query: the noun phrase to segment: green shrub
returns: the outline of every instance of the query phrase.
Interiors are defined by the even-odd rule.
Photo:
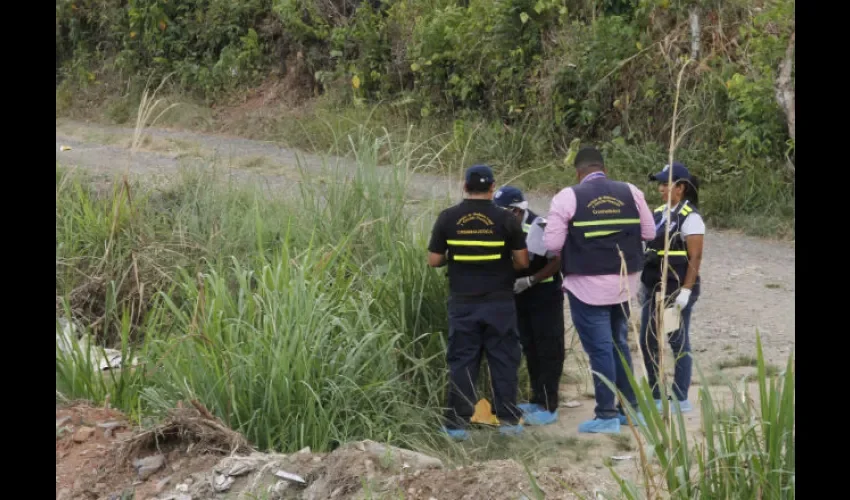
[[[176,94],[208,103],[237,97],[279,68],[299,70],[298,78],[284,80],[325,94],[324,101],[332,111],[311,119],[266,116],[259,133],[248,125],[235,127],[249,135],[280,140],[322,152],[340,146],[335,128],[352,128],[349,118],[367,116],[370,127],[399,136],[411,133],[437,150],[447,147],[442,168],[457,161],[488,161],[535,187],[554,189],[562,183],[534,173],[537,169],[560,166],[572,142],[612,144],[634,156],[668,148],[676,79],[683,60],[691,54],[687,15],[698,6],[702,21],[700,57],[684,74],[679,105],[679,156],[690,160],[712,185],[706,214],[722,226],[751,227],[756,233],[788,233],[788,217],[793,218],[793,179],[785,157],[794,158],[795,148],[773,90],[777,71],[794,28],[794,0],[771,0],[755,10],[749,2],[609,1],[594,3],[553,0],[392,0],[380,1],[252,0],[244,2],[221,0],[134,0],[127,2],[57,2],[57,114],[69,113],[76,107],[91,107],[107,96],[118,102],[104,107],[111,120],[121,123],[129,118],[123,102],[133,102],[141,83],[173,71]],[[666,153],[653,154],[653,163],[666,161]],[[268,119],[283,123],[269,133]]]

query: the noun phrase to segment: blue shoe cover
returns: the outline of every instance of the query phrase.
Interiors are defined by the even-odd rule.
[[[679,410],[681,413],[685,413],[689,412],[693,410],[693,408],[691,404],[688,400],[684,400],[682,401],[678,401]],[[676,404],[671,402],[672,404],[671,405],[673,409],[673,411],[676,411]]]
[[[620,414],[618,417],[621,425],[629,425],[628,419],[626,415]],[[644,424],[645,420],[642,414],[643,413],[638,412],[637,415],[637,422],[633,422],[637,425]]]
[[[456,440],[465,440],[469,438],[469,433],[464,429],[450,429],[442,426],[441,431],[446,434],[452,438]]]
[[[597,419],[585,421],[579,425],[578,430],[579,433],[605,433],[616,434],[620,432],[620,419],[616,417],[609,419]]]
[[[537,411],[524,415],[524,423],[531,426],[542,426],[554,423],[558,420],[558,414],[557,410],[553,412],[543,410],[541,411]]]
[[[532,413],[538,411],[544,410],[544,408],[537,404],[533,403],[523,403],[516,406],[524,413]]]

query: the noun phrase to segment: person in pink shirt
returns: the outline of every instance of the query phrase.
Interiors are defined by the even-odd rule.
[[[655,238],[654,218],[642,192],[632,184],[609,180],[601,153],[593,147],[580,149],[574,161],[579,183],[561,190],[552,200],[544,235],[544,244],[547,250],[560,254],[564,289],[569,303],[571,316],[583,347],[589,357],[593,374],[596,401],[595,419],[579,424],[579,433],[618,433],[627,420],[614,392],[605,385],[597,373],[614,383],[629,404],[636,406],[636,400],[620,358],[621,353],[631,371],[632,363],[627,341],[630,298],[639,291],[639,279],[644,260],[643,242]]]

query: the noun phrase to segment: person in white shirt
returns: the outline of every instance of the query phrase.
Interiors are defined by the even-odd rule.
[[[640,342],[649,381],[658,407],[661,408],[661,390],[658,384],[658,366],[659,336],[656,332],[657,300],[656,294],[660,294],[666,220],[670,217],[668,265],[665,306],[678,308],[680,322],[677,329],[670,331],[669,325],[663,328],[669,332],[669,341],[675,356],[675,371],[672,391],[680,411],[685,412],[693,410],[688,398],[692,375],[692,363],[689,330],[692,310],[700,294],[701,282],[699,272],[702,259],[705,224],[698,210],[698,181],[682,163],[674,163],[672,167],[672,185],[669,164],[660,172],[650,176],[650,180],[658,182],[659,190],[664,204],[654,210],[657,237],[646,245],[645,262],[641,277],[641,299],[642,306]],[[669,207],[667,202],[669,192],[671,200]]]

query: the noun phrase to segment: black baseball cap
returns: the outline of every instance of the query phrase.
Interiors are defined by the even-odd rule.
[[[492,170],[489,166],[478,164],[470,167],[466,170],[465,177],[465,182],[470,185],[475,185],[492,184],[496,181]]]

